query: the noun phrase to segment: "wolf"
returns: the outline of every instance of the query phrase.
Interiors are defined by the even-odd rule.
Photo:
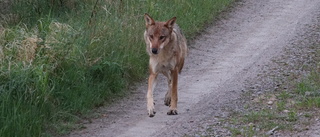
[[[144,34],[144,38],[146,45],[146,50],[149,56],[149,76],[148,80],[147,103],[147,108],[149,117],[154,117],[156,112],[154,106],[153,92],[157,82],[157,77],[159,73],[163,74],[167,78],[168,86],[168,90],[165,96],[164,103],[167,106],[169,106],[169,110],[166,115],[177,115],[178,113],[177,109],[178,93],[178,75],[181,71],[184,65],[184,62],[188,52],[187,41],[185,37],[179,27],[176,23],[176,16],[167,21],[163,22],[156,21],[146,13],[144,16],[146,27]]]

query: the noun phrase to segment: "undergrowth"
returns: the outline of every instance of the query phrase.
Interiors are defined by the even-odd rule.
[[[211,21],[213,17],[230,4],[233,0],[204,0],[200,1],[192,0],[151,0],[127,1],[119,0],[115,1],[107,0],[13,0],[10,4],[11,12],[3,14],[0,29],[0,136],[46,136],[63,134],[71,126],[67,123],[78,120],[80,115],[88,112],[95,107],[100,106],[114,98],[125,95],[125,88],[133,82],[137,81],[146,76],[148,59],[142,35],[145,27],[143,17],[144,13],[148,13],[155,19],[164,21],[176,16],[177,22],[185,33],[188,39],[192,38],[195,34],[204,28],[206,22]]]

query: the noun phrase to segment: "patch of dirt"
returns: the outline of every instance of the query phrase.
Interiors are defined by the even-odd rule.
[[[68,135],[74,137],[96,137],[101,136],[124,137],[141,136],[145,137],[150,136],[182,136],[186,135],[197,136],[230,136],[231,134],[221,123],[221,119],[232,116],[232,112],[239,111],[243,111],[243,105],[248,101],[241,97],[250,86],[256,94],[273,90],[281,81],[267,77],[269,71],[277,61],[288,63],[290,66],[295,67],[296,63],[313,64],[308,62],[308,46],[313,43],[319,43],[319,29],[312,28],[319,25],[320,5],[320,1],[316,0],[309,0],[308,2],[301,0],[280,1],[276,0],[242,0],[237,2],[231,10],[225,13],[199,37],[189,44],[190,52],[184,69],[182,73],[179,77],[178,102],[178,111],[179,115],[173,116],[166,115],[168,107],[163,104],[164,97],[167,90],[166,80],[161,76],[154,93],[156,114],[152,119],[147,116],[145,93],[147,89],[147,80],[129,91],[132,95],[121,101],[116,101],[112,106],[100,108],[96,113],[98,118],[86,121],[82,130],[76,131]],[[276,69],[275,72],[287,71],[289,73],[297,71],[299,75],[304,75],[309,72],[289,68],[286,70]],[[312,129],[305,135],[314,136],[318,130]],[[281,75],[282,73],[269,74],[275,75]],[[303,56],[299,51],[303,51]]]

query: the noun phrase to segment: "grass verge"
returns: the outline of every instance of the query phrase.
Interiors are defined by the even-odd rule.
[[[250,137],[255,136],[269,136],[273,134],[278,131],[282,131],[283,133],[288,132],[292,135],[296,133],[302,132],[310,129],[310,125],[314,123],[315,119],[320,116],[318,112],[320,111],[320,69],[314,69],[308,75],[298,82],[287,82],[289,88],[283,88],[285,90],[262,94],[254,98],[247,104],[245,106],[246,111],[239,113],[236,112],[233,116],[223,120],[223,121],[230,124],[227,128],[231,133],[232,136],[246,136]]]
[[[148,62],[142,35],[144,30],[143,14],[147,12],[154,18],[160,20],[167,20],[174,16],[178,17],[177,22],[185,33],[188,38],[192,38],[196,33],[204,28],[206,22],[210,21],[234,0],[205,0],[201,1],[189,0],[157,0],[153,1],[149,0],[134,1],[86,0],[44,0],[15,0],[11,2],[5,1],[10,6],[11,12],[1,15],[0,39],[0,136],[43,136],[58,135],[67,132],[71,122],[79,119],[79,115],[83,114],[113,98],[125,95],[125,88],[133,82],[145,77]]]

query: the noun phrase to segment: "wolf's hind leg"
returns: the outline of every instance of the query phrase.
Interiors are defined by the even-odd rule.
[[[171,71],[172,82],[170,83],[172,83],[171,96],[171,101],[169,111],[166,113],[169,115],[176,115],[178,114],[177,109],[178,93],[177,94],[178,90],[177,92],[178,84],[178,70],[179,72],[178,68],[175,68],[175,69]]]

